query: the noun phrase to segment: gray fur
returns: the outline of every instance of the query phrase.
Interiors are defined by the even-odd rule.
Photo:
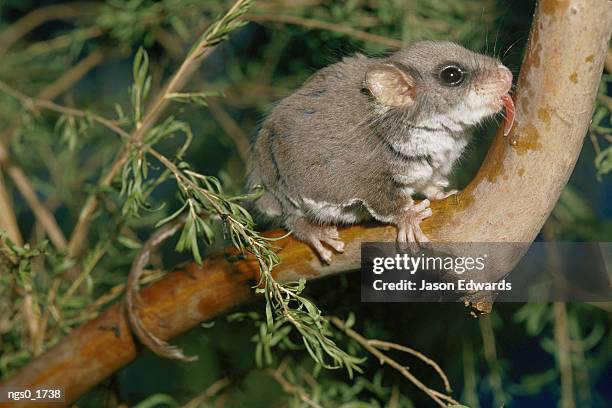
[[[491,87],[499,86],[499,61],[470,51],[451,42],[420,42],[384,58],[370,58],[360,55],[346,58],[317,72],[300,88],[277,105],[265,120],[253,147],[248,183],[250,187],[262,184],[266,191],[256,203],[258,210],[269,217],[281,219],[288,228],[305,219],[314,224],[334,225],[358,222],[370,218],[393,223],[397,215],[413,204],[412,194],[420,193],[430,196],[448,186],[447,176],[468,143],[468,129],[486,117],[500,110],[502,106],[480,107],[485,102],[490,103]],[[408,107],[391,108],[380,104],[364,85],[365,73],[382,65],[396,64],[414,80],[414,103]],[[459,63],[466,69],[467,77],[462,86],[450,87],[440,84],[438,74],[440,67],[450,63]]]

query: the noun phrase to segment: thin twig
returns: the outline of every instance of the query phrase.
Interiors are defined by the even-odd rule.
[[[0,55],[4,53],[9,48],[17,41],[36,28],[49,21],[59,19],[67,19],[91,15],[93,16],[99,6],[94,3],[82,3],[76,3],[60,4],[43,7],[38,8],[27,14],[11,25],[0,34]]]
[[[89,195],[86,200],[84,205],[80,211],[77,223],[71,234],[68,244],[68,256],[74,259],[78,257],[85,247],[87,236],[91,222],[91,218],[96,210],[99,202],[97,192]],[[113,163],[109,170],[104,174],[99,182],[99,187],[102,189],[108,188],[117,174],[118,174],[129,157],[129,148],[123,147],[117,158]]]
[[[111,240],[109,240],[100,248],[96,248],[92,256],[86,263],[78,277],[76,278],[58,301],[58,305],[61,309],[65,304],[74,294],[80,287],[84,283],[86,279],[91,273],[97,264],[103,257],[106,253],[111,244]]]
[[[108,55],[108,54],[101,50],[97,50],[89,54],[72,67],[63,75],[60,78],[44,88],[37,94],[37,98],[44,99],[53,100],[70,88],[94,68],[104,62]]]
[[[444,372],[437,363],[422,353],[418,351],[408,347],[394,343],[380,340],[373,339],[368,341],[371,345],[379,349],[393,349],[408,353],[420,359],[424,362],[432,367],[438,374],[442,380],[444,384],[445,389],[448,393],[452,392],[448,378]]]
[[[22,310],[28,329],[29,336],[30,350],[33,350],[35,355],[38,354],[35,345],[35,339],[38,337],[40,329],[39,323],[40,311],[36,300],[34,290],[33,292],[31,282],[29,282],[25,288],[26,292],[23,298]]]
[[[343,321],[336,317],[331,317],[330,321],[337,327],[358,343],[374,356],[377,357],[381,364],[388,364],[396,370],[426,394],[441,407],[446,407],[447,405],[443,400],[459,405],[459,403],[447,395],[443,398],[439,395],[444,395],[428,387],[417,378],[409,372],[407,368],[383,353],[371,344],[369,340],[365,338],[353,330],[347,327]]]
[[[167,31],[160,27],[155,32],[155,39],[173,59],[178,60],[182,60],[184,56],[184,48],[183,43],[180,38],[176,35]]]
[[[438,391],[431,389],[431,392],[438,397],[446,401],[451,404],[456,405],[458,404],[458,402],[448,395]]]
[[[53,245],[59,250],[63,250],[66,246],[66,239],[62,231],[52,213],[41,203],[27,177],[20,167],[7,160],[1,161],[7,173],[11,178],[17,188],[34,214],[36,218],[44,229]]]
[[[40,303],[38,297],[43,295],[32,287],[32,282],[36,282],[38,272],[44,270],[45,256],[38,256],[32,261],[30,277],[23,283],[28,282],[24,287],[26,293],[24,300],[24,306],[23,311],[29,324],[30,338],[30,350],[33,355],[37,356],[41,354],[43,350],[40,340],[46,334],[40,329],[42,328],[41,321],[42,313],[41,309],[44,309]],[[38,222],[35,226],[32,236],[29,240],[33,247],[45,239],[45,231]],[[28,301],[32,303],[26,307],[25,306]]]
[[[400,396],[399,390],[397,386],[393,386],[392,389],[388,404],[388,408],[398,408],[399,406],[399,394]]]
[[[98,298],[91,304],[89,305],[75,317],[67,320],[64,323],[68,326],[72,326],[83,321],[92,319],[98,316],[103,307],[114,301],[118,297],[122,295],[125,291],[126,286],[125,282],[114,286],[106,293]],[[145,269],[140,280],[140,284],[149,284],[157,281],[167,274],[166,271],[158,269]]]
[[[216,381],[207,388],[204,393],[195,397],[182,407],[185,408],[200,408],[202,405],[204,403],[217,394],[223,389],[230,385],[232,381],[227,377],[225,377]]]
[[[35,350],[38,349],[42,350],[47,331],[47,327],[49,323],[50,316],[53,312],[54,304],[60,285],[61,281],[58,279],[54,279],[48,292],[46,300],[47,307],[44,308],[43,313],[41,320],[39,335],[35,346]]]
[[[567,324],[567,311],[565,303],[561,302],[554,302],[553,306],[554,312],[554,336],[557,347],[556,358],[561,380],[561,402],[560,406],[563,408],[574,408],[576,405],[573,390],[573,374],[570,351],[570,342]]]
[[[0,169],[0,215],[0,228],[6,231],[10,240],[18,246],[23,246],[23,239],[21,235],[14,211],[13,210],[12,201],[5,183],[1,167]]]
[[[324,408],[312,399],[302,388],[295,385],[289,382],[283,375],[287,367],[287,362],[285,359],[277,369],[267,369],[266,372],[267,373],[278,382],[281,387],[286,393],[294,395],[301,401],[308,406],[315,408]]]
[[[592,401],[591,391],[592,387],[589,375],[588,365],[585,356],[584,340],[582,339],[579,322],[575,320],[569,325],[569,331],[568,335],[572,352],[572,367],[575,367],[576,384],[580,401],[586,406],[590,406]],[[572,338],[577,339],[572,341]]]
[[[74,45],[75,42],[82,42],[99,37],[105,34],[106,32],[103,28],[96,26],[89,27],[80,29],[76,29],[67,34],[62,34],[47,40],[40,41],[32,44],[16,52],[18,58],[26,58],[30,60],[35,57],[42,54],[50,54],[55,51]]]
[[[363,41],[367,41],[381,44],[395,48],[400,48],[405,45],[402,41],[385,37],[383,36],[362,31],[336,23],[304,18],[295,16],[283,15],[268,13],[250,13],[245,16],[248,20],[259,23],[271,22],[276,23],[281,23],[295,25],[313,29],[320,29],[334,32],[346,35]]]
[[[212,100],[208,100],[208,108],[212,115],[223,129],[227,135],[231,138],[235,145],[238,153],[244,164],[248,161],[250,146],[249,138],[222,106],[221,104],[211,99]]]
[[[87,118],[104,126],[116,133],[123,138],[128,139],[130,138],[130,134],[118,126],[111,120],[91,112],[64,106],[42,98],[32,98],[13,88],[4,82],[0,80],[0,91],[8,94],[19,100],[25,107],[32,110],[35,107],[45,109],[72,116]]]
[[[490,370],[489,379],[492,394],[495,401],[495,406],[503,406],[505,402],[505,395],[502,386],[502,380],[498,368],[498,364],[495,340],[495,335],[491,323],[491,315],[484,315],[479,317],[479,323],[483,344],[484,352],[484,356]]]
[[[587,134],[589,134],[590,140],[593,146],[596,155],[598,155],[601,153],[601,149],[598,141],[595,132],[591,131]]]
[[[474,354],[471,341],[467,340],[463,342],[463,366],[464,388],[463,394],[467,405],[471,408],[480,408],[477,390],[477,383],[475,370]]]
[[[145,147],[145,150],[153,156],[169,170],[171,171],[179,183],[183,183],[198,191],[207,198],[217,214],[225,214],[225,218],[226,222],[230,223],[235,227],[244,230],[244,226],[239,222],[230,214],[225,213],[219,203],[220,199],[218,196],[205,189],[201,188],[188,177],[168,158],[150,147]],[[185,173],[196,177],[199,175],[186,169]]]

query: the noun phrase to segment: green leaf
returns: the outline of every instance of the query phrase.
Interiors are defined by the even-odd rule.
[[[120,235],[117,239],[119,243],[130,249],[138,249],[142,247],[142,243],[139,242],[133,239],[123,235]]]
[[[140,47],[135,55],[133,65],[133,77],[134,83],[130,89],[130,93],[133,110],[134,122],[137,123],[141,121],[144,108],[144,103],[150,90],[151,82],[151,78],[148,74],[149,66],[149,58],[147,52],[143,47]]]
[[[179,216],[188,205],[188,204],[189,203],[185,202],[182,207],[180,207],[177,211],[173,213],[169,216],[159,221],[155,224],[156,229],[157,228],[162,225],[165,224]]]
[[[166,95],[166,98],[170,99],[175,102],[186,104],[193,104],[198,105],[204,107],[208,107],[207,99],[211,97],[216,97],[223,96],[223,93],[218,91],[202,91],[200,92],[185,93],[179,92],[173,93]]]

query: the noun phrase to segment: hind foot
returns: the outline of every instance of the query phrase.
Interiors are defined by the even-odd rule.
[[[305,242],[313,248],[321,260],[330,265],[333,253],[323,246],[324,244],[332,248],[337,252],[342,253],[345,246],[343,242],[339,240],[339,236],[336,226],[320,225],[314,224],[302,218],[287,220],[287,228],[291,229],[293,234],[296,238]]]
[[[430,202],[427,198],[419,203],[413,205],[405,210],[397,217],[396,224],[398,228],[398,232],[397,241],[401,243],[416,243],[414,242],[425,243],[430,241],[422,231],[420,225],[421,222],[432,215],[432,210],[429,208]]]

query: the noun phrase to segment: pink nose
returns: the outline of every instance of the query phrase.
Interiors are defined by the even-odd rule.
[[[504,84],[508,91],[511,88],[513,76],[510,70],[506,67],[502,65],[498,65],[498,73],[500,81]]]

